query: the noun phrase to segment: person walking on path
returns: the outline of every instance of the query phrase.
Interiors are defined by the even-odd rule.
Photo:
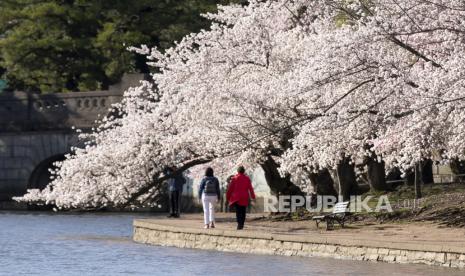
[[[232,178],[226,196],[228,202],[230,206],[234,206],[236,211],[237,227],[238,230],[242,230],[244,226],[246,215],[247,206],[249,205],[249,198],[255,199],[255,194],[249,177],[245,175],[245,168],[241,165],[237,170],[238,173]]]
[[[226,199],[226,193],[229,188],[231,181],[234,176],[235,175],[231,175],[227,177],[225,185],[222,190],[222,194],[224,194],[224,196],[222,196],[222,200],[221,205],[222,203],[222,207],[224,210],[224,212],[229,212],[230,210],[228,202]]]
[[[172,217],[179,218],[180,214],[180,204],[183,186],[186,181],[181,173],[176,174],[174,173],[175,169],[173,168],[167,168],[165,171],[165,175],[169,176],[168,181],[169,203],[170,209],[170,213],[168,217]]]
[[[204,214],[204,219],[205,229],[211,228],[215,228],[215,204],[220,201],[221,194],[220,185],[218,179],[214,176],[214,172],[212,168],[208,167],[205,172],[205,176],[201,181],[199,189],[199,198],[202,202]]]

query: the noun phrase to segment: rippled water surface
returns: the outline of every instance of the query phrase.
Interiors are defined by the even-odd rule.
[[[327,258],[295,258],[239,254],[141,245],[131,241],[133,219],[142,216],[122,214],[64,214],[42,213],[0,213],[0,275],[465,275],[465,271],[437,268],[420,265],[401,265],[335,260]]]

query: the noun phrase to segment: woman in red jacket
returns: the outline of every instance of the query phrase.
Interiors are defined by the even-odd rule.
[[[245,175],[245,168],[241,165],[237,170],[238,174],[233,177],[227,191],[226,198],[230,206],[234,205],[236,212],[237,224],[238,222],[237,229],[239,230],[243,229],[246,216],[246,209],[249,203],[249,197],[255,199],[254,191],[249,177]]]

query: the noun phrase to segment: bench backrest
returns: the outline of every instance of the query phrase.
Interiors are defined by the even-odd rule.
[[[332,214],[344,214],[348,212],[348,207],[350,202],[348,201],[344,202],[339,202],[334,206]]]

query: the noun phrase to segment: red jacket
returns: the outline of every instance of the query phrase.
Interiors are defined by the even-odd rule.
[[[226,198],[229,203],[229,205],[233,205],[235,203],[242,206],[248,206],[249,202],[249,194],[252,199],[255,199],[255,194],[251,182],[250,178],[243,174],[239,173],[233,177],[229,186],[226,194]]]

